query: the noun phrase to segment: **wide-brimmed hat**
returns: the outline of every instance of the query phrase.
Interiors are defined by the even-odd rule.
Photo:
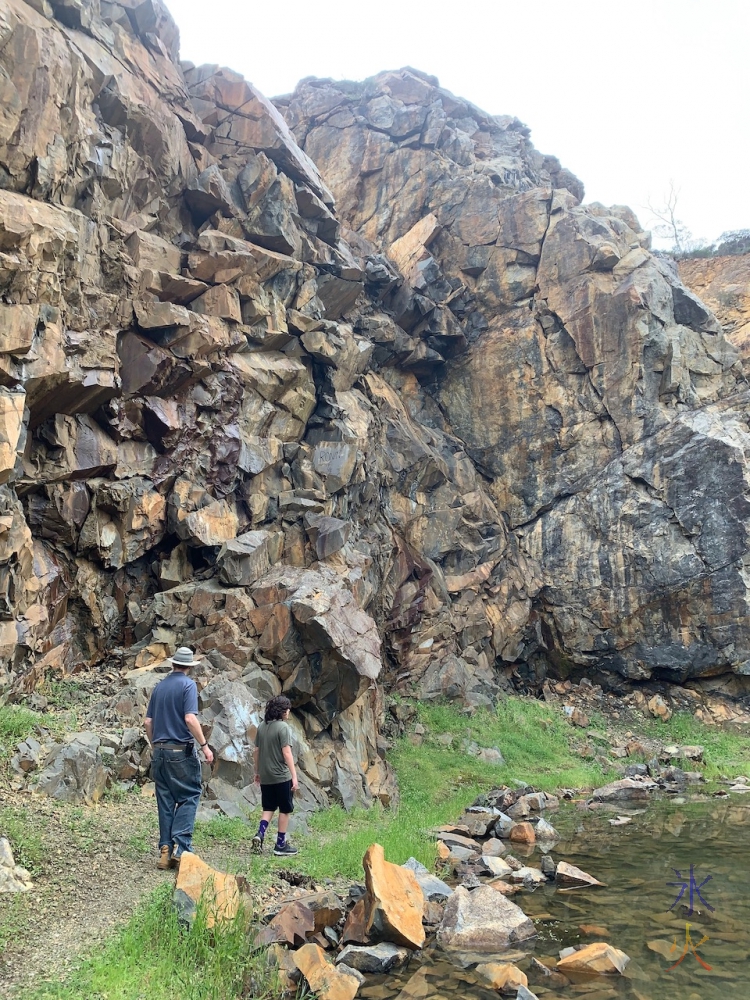
[[[181,647],[176,650],[174,655],[170,658],[173,665],[182,668],[196,666],[200,664],[200,659],[194,659],[193,651],[188,647]]]

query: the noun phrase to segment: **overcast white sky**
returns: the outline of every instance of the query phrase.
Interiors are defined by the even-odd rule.
[[[182,57],[197,63],[221,63],[241,72],[269,97],[288,92],[305,76],[360,79],[408,64],[438,77],[441,85],[494,114],[514,114],[531,127],[533,143],[540,151],[555,155],[585,183],[587,201],[631,205],[646,226],[651,222],[646,204],[663,202],[672,180],[679,191],[678,213],[695,236],[713,240],[723,231],[750,227],[748,168],[750,161],[750,85],[748,81],[749,0],[524,0],[475,0],[465,3],[418,0],[381,0],[377,3],[358,3],[351,0],[284,0],[280,3],[231,0],[165,0],[181,29]]]

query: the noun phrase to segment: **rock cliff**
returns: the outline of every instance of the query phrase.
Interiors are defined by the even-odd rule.
[[[722,325],[726,337],[738,351],[746,368],[750,357],[750,254],[745,254],[681,259],[678,264],[680,277],[686,286],[712,309]]]
[[[128,688],[107,709],[138,721],[158,662],[178,644],[194,644],[209,660],[201,704],[220,744],[218,779],[241,787],[250,782],[248,733],[264,698],[283,689],[293,700],[310,800],[389,801],[394,789],[376,743],[383,684],[419,695],[488,705],[514,670],[540,680],[546,670],[577,668],[633,679],[750,671],[747,584],[748,399],[735,352],[712,314],[648,248],[648,238],[629,209],[582,206],[583,186],[555,160],[536,151],[516,118],[489,116],[413,69],[386,73],[364,83],[305,82],[274,105],[231,69],[178,63],[178,29],[158,0],[0,0],[0,687],[19,698],[50,670],[66,673],[106,662],[127,672]]]

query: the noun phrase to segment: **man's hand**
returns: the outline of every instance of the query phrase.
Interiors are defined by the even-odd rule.
[[[200,748],[208,764],[212,764],[214,760],[214,755],[210,747],[207,745],[201,748]]]
[[[254,783],[260,786],[261,782],[260,775],[256,772],[254,779]]]
[[[292,791],[296,792],[298,790],[299,786],[298,780],[296,776],[297,775],[295,775],[292,780]]]

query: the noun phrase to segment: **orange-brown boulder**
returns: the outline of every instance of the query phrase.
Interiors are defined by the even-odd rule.
[[[335,927],[344,915],[345,911],[341,898],[332,890],[328,890],[299,897],[296,902],[308,907],[314,915],[315,931],[320,932],[326,927]]]
[[[475,972],[495,989],[502,993],[516,995],[519,986],[528,986],[528,980],[526,975],[512,963],[484,963],[476,966]]]
[[[214,870],[193,853],[185,851],[181,857],[173,900],[180,919],[191,924],[195,917],[200,902],[206,907],[206,927],[212,927],[217,923],[233,920],[237,916],[242,905],[242,881],[237,877]]]
[[[360,899],[351,910],[348,915],[345,922],[342,934],[342,944],[350,943],[363,944],[369,943],[366,928],[366,922],[367,918],[364,899]]]
[[[359,990],[359,982],[354,976],[341,972],[328,962],[323,951],[317,944],[308,943],[293,954],[294,962],[319,1000],[353,1000]]]
[[[499,878],[486,883],[488,886],[506,896],[512,896],[522,891],[522,887],[519,885],[512,885],[503,879]]]
[[[312,935],[316,931],[315,916],[312,910],[299,901],[295,901],[282,907],[273,919],[255,937],[255,947],[265,946],[275,943],[287,944],[291,946],[300,946],[306,942],[308,935]]]
[[[425,940],[425,933],[422,922],[424,899],[423,893],[412,870],[385,861],[383,847],[374,843],[367,851],[363,860],[367,892],[365,899],[366,929],[369,936],[375,939],[390,941],[414,949],[422,948]]]
[[[536,838],[534,828],[532,824],[526,822],[522,822],[515,825],[510,832],[509,839],[514,842],[529,844],[535,844]]]
[[[572,972],[602,974],[622,974],[630,959],[625,953],[605,942],[596,942],[586,946],[570,955],[559,960],[557,964],[557,969],[563,972]]]

